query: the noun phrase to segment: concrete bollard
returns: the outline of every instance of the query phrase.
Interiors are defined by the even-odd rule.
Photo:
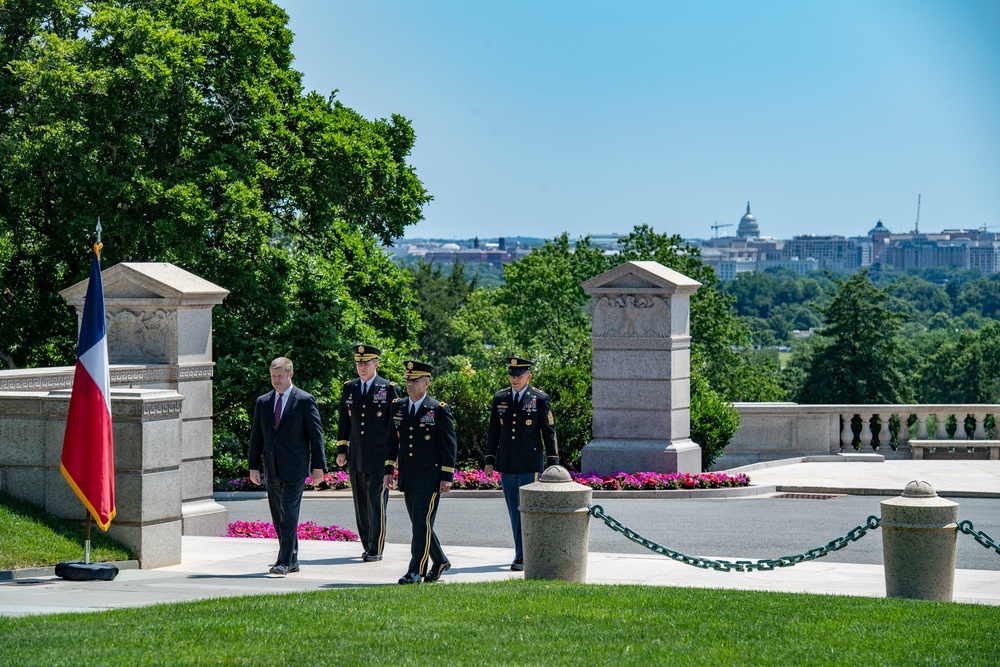
[[[573,481],[568,471],[560,466],[551,466],[544,471],[537,482],[520,487],[520,509],[525,566],[525,579],[557,579],[585,584],[589,541],[589,507],[593,490]]]
[[[951,602],[953,598],[958,513],[959,504],[939,497],[929,483],[923,481],[911,481],[905,488],[901,497],[881,502],[881,523],[887,596]]]

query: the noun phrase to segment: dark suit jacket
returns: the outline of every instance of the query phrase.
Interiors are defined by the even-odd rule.
[[[394,400],[400,397],[399,385],[375,375],[367,399],[361,401],[361,381],[358,377],[344,384],[340,402],[337,438],[337,454],[348,454],[350,470],[368,473],[382,472],[388,456],[388,435],[391,428],[391,408]]]
[[[549,395],[529,385],[524,391],[519,404],[514,404],[512,389],[508,388],[495,393],[491,406],[486,448],[485,464],[494,466],[499,473],[527,473],[543,471],[544,467],[558,464],[559,460],[554,421],[550,406]]]
[[[263,470],[268,479],[291,481],[308,477],[313,469],[327,469],[321,420],[315,398],[309,393],[299,389],[293,385],[288,393],[287,402],[278,428],[274,429],[274,410],[275,390],[257,398],[254,411],[249,451],[249,469]]]
[[[433,493],[439,491],[441,481],[452,481],[457,457],[457,442],[453,418],[447,404],[441,403],[429,396],[425,396],[420,408],[412,419],[408,415],[409,398],[400,398],[392,406],[393,427],[389,435],[389,454],[385,462],[385,474],[392,474],[394,465],[398,460],[399,472],[398,486],[401,491],[416,493]]]

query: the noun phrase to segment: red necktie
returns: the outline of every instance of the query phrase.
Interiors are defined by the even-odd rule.
[[[282,394],[278,394],[277,399],[275,404],[274,417],[275,429],[277,429],[280,423],[282,408]]]

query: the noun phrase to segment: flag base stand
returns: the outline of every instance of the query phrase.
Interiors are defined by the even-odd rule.
[[[110,563],[87,563],[79,561],[58,563],[55,567],[55,575],[64,579],[76,581],[113,581],[119,572],[118,567]]]

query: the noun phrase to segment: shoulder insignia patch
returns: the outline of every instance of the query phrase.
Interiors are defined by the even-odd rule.
[[[439,405],[441,407],[446,407],[449,405],[445,402],[440,402]]]

